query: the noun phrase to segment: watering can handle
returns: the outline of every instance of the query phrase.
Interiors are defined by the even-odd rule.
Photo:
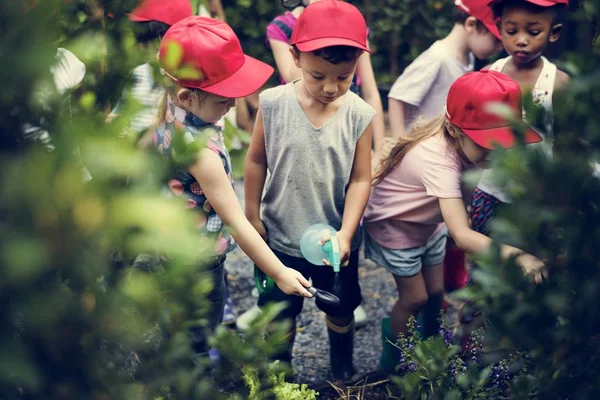
[[[336,234],[332,233],[330,240],[323,244],[323,249],[328,255],[328,259],[332,266],[335,272],[340,272],[341,261],[340,256],[339,243]]]

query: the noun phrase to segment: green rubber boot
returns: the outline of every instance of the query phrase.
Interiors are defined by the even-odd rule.
[[[388,371],[392,372],[399,362],[401,351],[391,343],[396,343],[397,338],[391,333],[391,322],[390,317],[384,317],[381,321],[381,328],[382,350],[379,363],[380,369],[384,371]]]

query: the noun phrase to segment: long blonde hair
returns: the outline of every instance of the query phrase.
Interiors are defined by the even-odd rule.
[[[418,121],[406,137],[401,138],[395,143],[388,156],[381,161],[378,171],[373,179],[373,186],[381,183],[388,174],[397,167],[408,152],[421,142],[425,140],[440,134],[444,136],[448,143],[448,148],[452,154],[456,154],[460,146],[459,139],[463,134],[460,128],[453,125],[444,117],[439,117],[426,121]]]

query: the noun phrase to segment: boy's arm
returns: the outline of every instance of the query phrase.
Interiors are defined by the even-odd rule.
[[[360,87],[361,97],[375,110],[376,114],[372,120],[373,130],[372,138],[376,157],[380,157],[384,138],[385,136],[385,127],[383,109],[381,99],[374,74],[369,53],[365,52],[359,58],[357,69],[357,73],[360,77],[361,81]]]
[[[392,98],[388,98],[389,120],[391,133],[391,137],[396,139],[403,138],[405,135],[404,125],[405,125],[405,112],[404,102]]]
[[[260,217],[260,207],[261,199],[266,177],[267,167],[264,133],[264,127],[262,110],[259,106],[257,113],[250,145],[246,156],[244,168],[245,212],[247,217],[250,222],[261,235],[266,240],[266,231]]]
[[[288,43],[274,39],[268,39],[273,53],[278,70],[285,82],[291,82],[302,77],[301,70],[295,65],[293,57],[290,51],[290,46]]]
[[[341,228],[337,235],[340,243],[340,255],[343,261],[347,260],[350,254],[350,244],[360,222],[370,194],[371,186],[371,169],[370,152],[373,126],[371,122],[367,127],[357,143],[355,155],[349,184],[346,194],[344,206],[344,210]]]

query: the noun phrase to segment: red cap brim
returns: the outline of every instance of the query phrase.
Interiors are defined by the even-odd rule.
[[[497,39],[502,40],[500,33],[496,24],[494,23],[490,24],[482,21],[482,22],[484,25]]]
[[[555,6],[559,4],[561,4],[555,1],[541,0],[526,0],[527,2],[543,7],[548,7]]]
[[[371,53],[368,47],[359,43],[355,41],[343,38],[329,38],[320,38],[307,41],[299,43],[295,43],[296,47],[302,52],[309,52],[321,49],[326,47],[337,46],[348,46],[358,48],[362,50]]]
[[[550,7],[558,5],[568,5],[568,1],[566,2],[559,2],[551,0],[525,0],[526,2],[543,7]],[[489,0],[487,5],[491,5],[496,4],[501,2],[503,0]]]
[[[230,98],[239,98],[248,96],[261,88],[274,72],[273,67],[254,58],[245,55],[245,61],[241,68],[229,77],[217,83],[208,86],[196,85],[189,81],[180,81],[181,86],[197,88],[209,93]]]
[[[496,146],[506,149],[514,147],[517,143],[517,139],[513,130],[509,125],[504,127],[501,127],[486,129],[475,130],[471,129],[463,129],[461,128],[464,133],[478,145],[487,149],[492,149]],[[526,131],[524,140],[526,144],[542,142],[543,138],[531,127]]]

